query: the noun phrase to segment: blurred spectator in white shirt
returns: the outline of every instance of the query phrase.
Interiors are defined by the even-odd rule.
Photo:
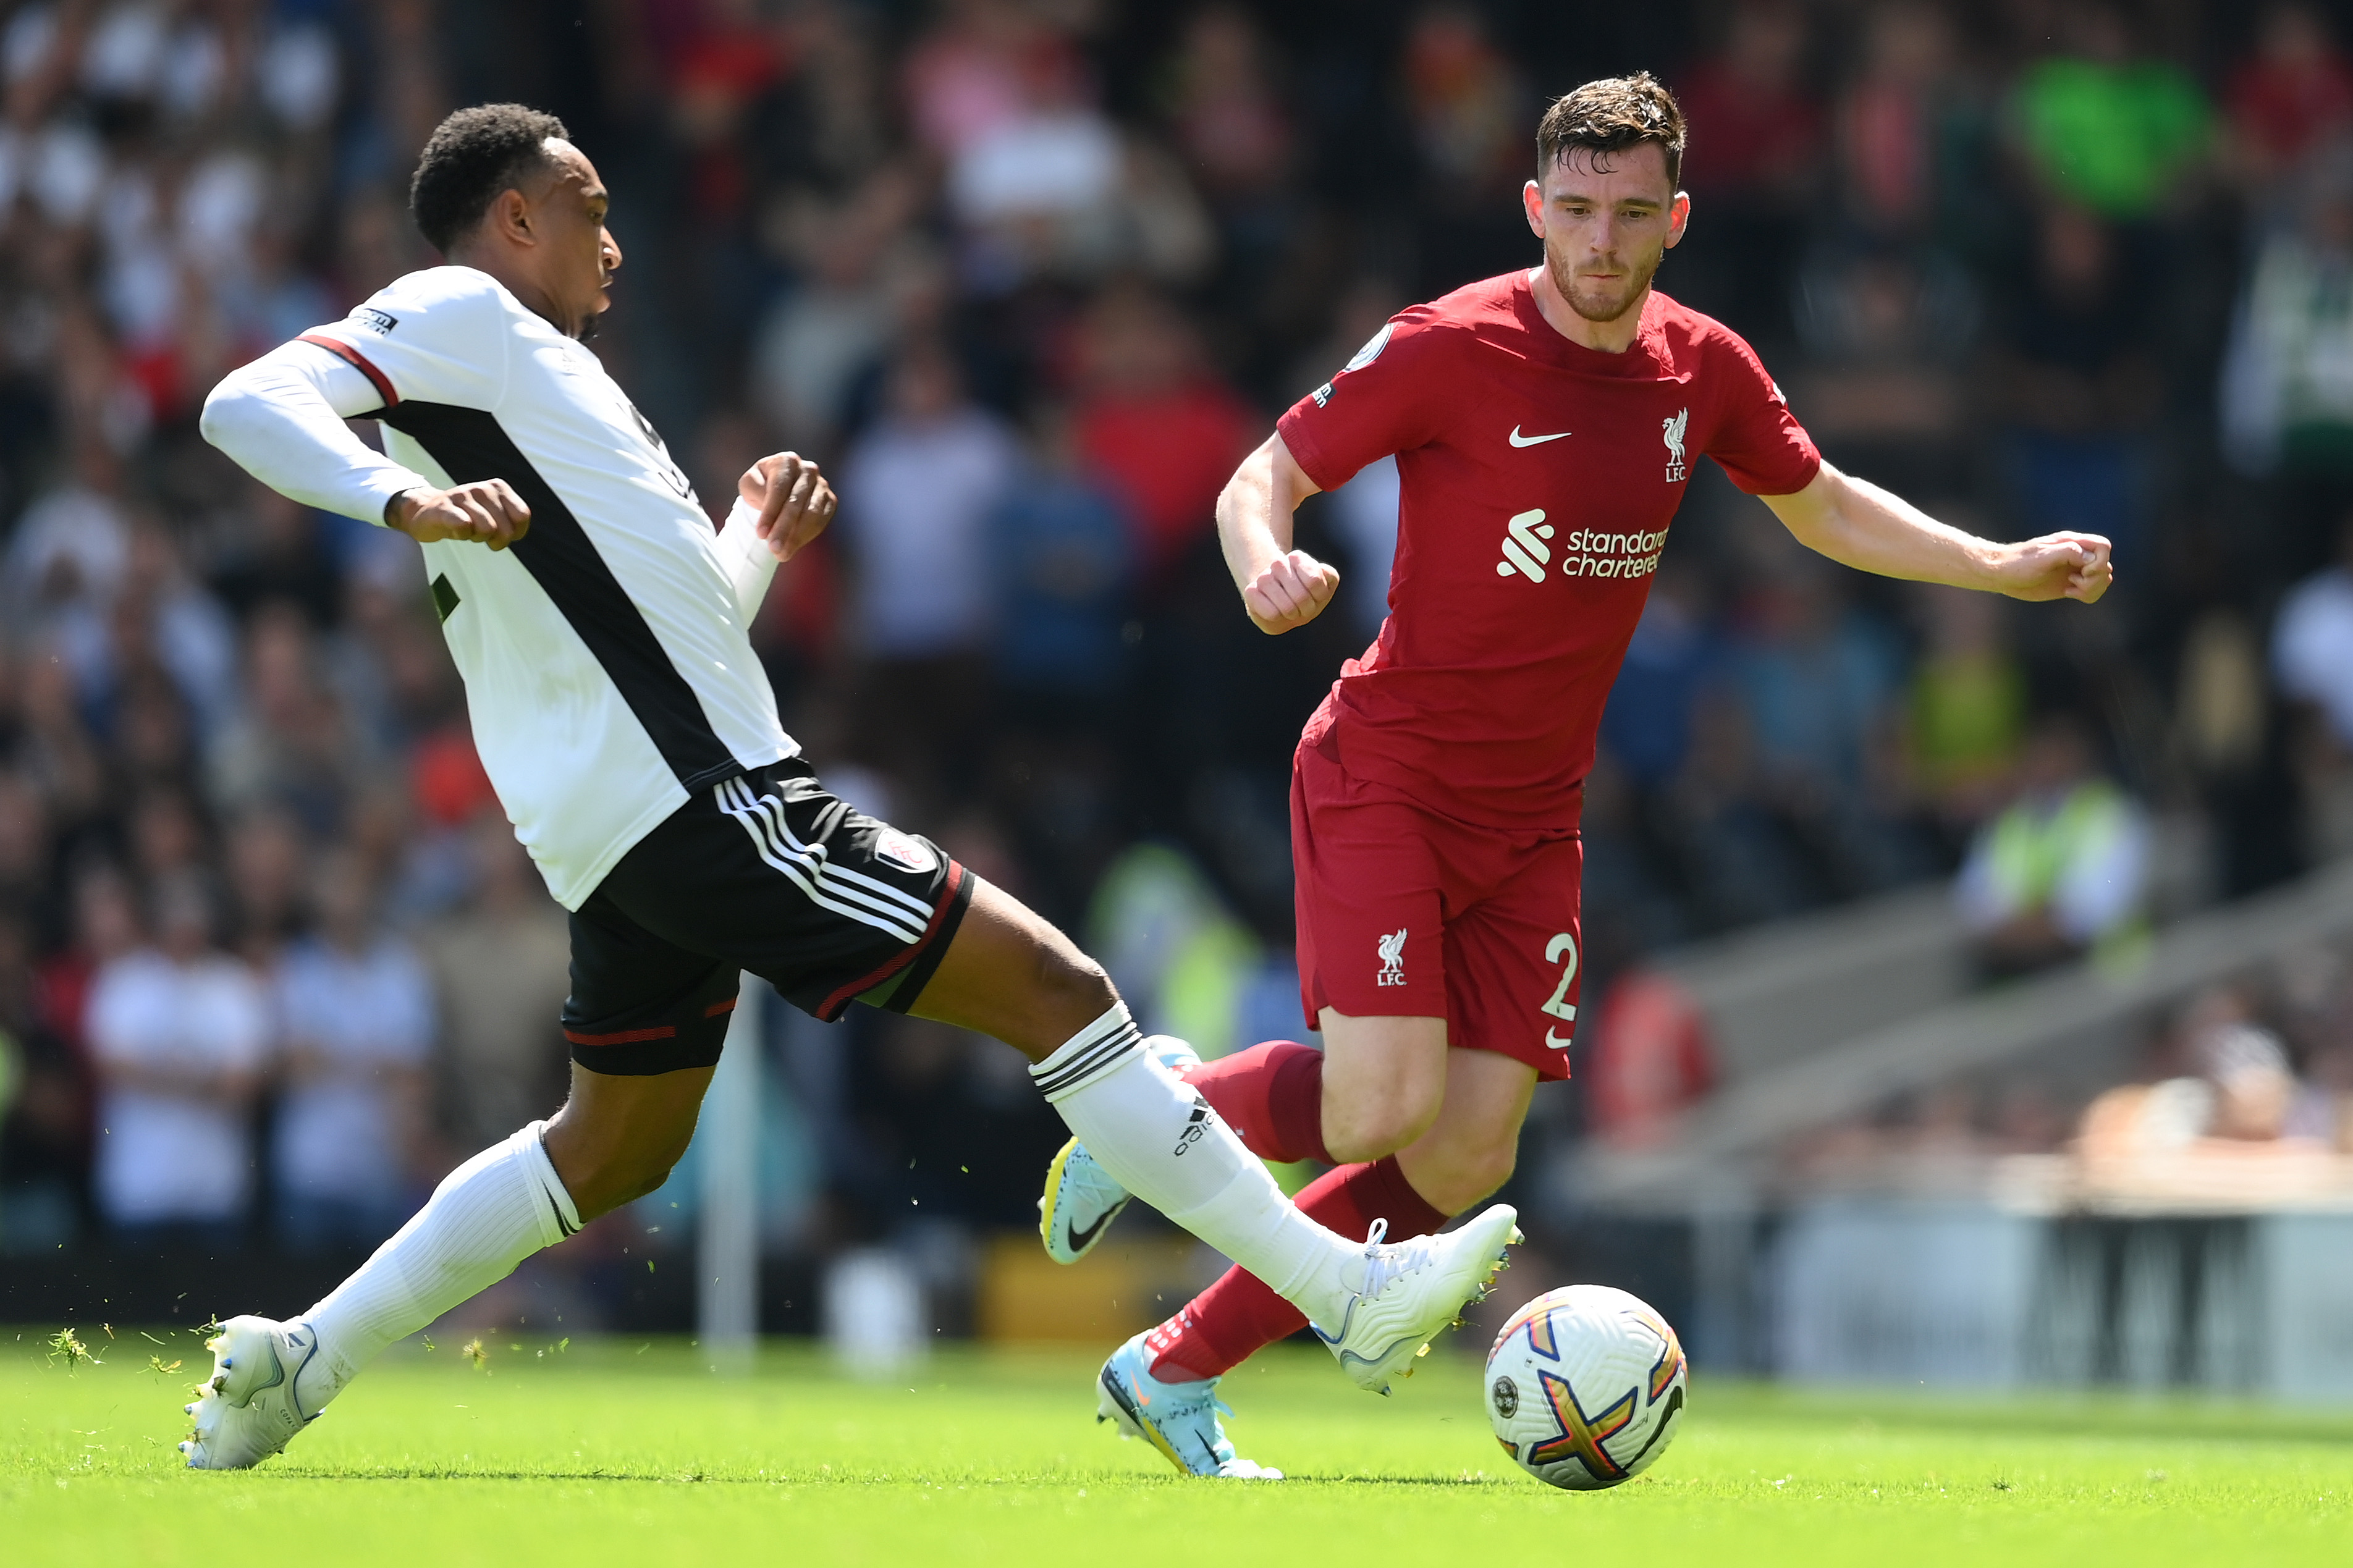
[[[223,1247],[237,1244],[253,1187],[250,1112],[270,1050],[270,1023],[265,993],[245,964],[214,948],[210,903],[201,882],[179,879],[161,885],[153,900],[154,944],[111,961],[97,973],[89,1004],[88,1030],[100,1083],[95,1187],[100,1210],[110,1225],[127,1236],[155,1239],[173,1237]]]
[[[987,555],[990,521],[1011,490],[1020,466],[1020,448],[1004,422],[967,399],[956,363],[942,344],[920,340],[903,349],[890,375],[887,413],[852,448],[842,469],[841,493],[849,499],[838,525],[853,568],[851,639],[869,661],[870,683],[859,710],[870,719],[860,755],[911,778],[925,773],[935,758],[957,753],[982,713],[983,652],[994,616],[994,573]]]
[[[432,1045],[434,1005],[430,981],[415,951],[377,925],[375,889],[359,856],[341,850],[323,858],[311,883],[316,932],[286,950],[274,985],[284,1035],[284,1089],[274,1124],[272,1163],[280,1237],[297,1250],[373,1245],[392,1233],[408,1212],[422,1130],[426,1074]]]
[[[887,414],[852,447],[844,468],[842,531],[858,572],[853,610],[857,639],[868,655],[883,659],[916,658],[976,647],[989,628],[991,573],[986,565],[987,521],[1010,489],[1019,463],[1019,448],[1004,422],[967,400],[957,366],[944,347],[926,341],[908,346],[891,373]]]
[[[2137,930],[2147,879],[2149,833],[2144,812],[2121,789],[2096,773],[2084,728],[2071,716],[2056,713],[2040,721],[2024,749],[2014,799],[1978,832],[1960,871],[1955,892],[1963,920],[1976,940],[1981,969],[1990,976],[2015,975],[2075,958]]]
[[[2284,598],[2274,628],[2272,659],[2282,689],[2291,699],[2314,704],[2339,749],[2353,753],[2353,521],[2343,530],[2338,563],[2302,580]]]
[[[502,815],[486,810],[469,829],[468,844],[475,877],[473,896],[466,907],[427,926],[419,941],[434,978],[440,1011],[440,1046],[437,1065],[439,1131],[456,1155],[488,1145],[560,1106],[564,1098],[568,1056],[559,1020],[569,988],[569,927],[565,912],[553,901]]]
[[[2284,696],[2309,710],[2296,750],[2296,766],[2303,800],[2303,835],[2306,853],[2318,861],[2353,853],[2353,521],[2348,521],[2342,535],[2338,563],[2303,580],[2283,600],[2274,628],[2271,660]]]

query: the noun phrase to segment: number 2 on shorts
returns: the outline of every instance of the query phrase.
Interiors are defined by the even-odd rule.
[[[1549,999],[1541,1006],[1542,1013],[1573,1023],[1577,1017],[1577,1006],[1566,1000],[1578,972],[1578,953],[1574,933],[1563,932],[1554,936],[1546,948],[1546,960],[1549,963],[1564,963],[1558,984]],[[1554,1040],[1548,1028],[1546,1043],[1559,1048],[1569,1042]]]

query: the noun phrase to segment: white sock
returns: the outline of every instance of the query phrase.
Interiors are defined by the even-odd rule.
[[[363,1266],[305,1315],[324,1353],[298,1394],[304,1409],[317,1409],[386,1346],[428,1325],[448,1310],[510,1274],[522,1260],[579,1229],[579,1215],[541,1142],[545,1122],[536,1121],[450,1172],[421,1209]]]
[[[1362,1241],[1341,1237],[1300,1212],[1201,1096],[1146,1054],[1126,1005],[1121,1002],[1030,1069],[1034,1081],[1097,1163],[1131,1192],[1227,1256],[1316,1321],[1337,1321],[1365,1275]]]

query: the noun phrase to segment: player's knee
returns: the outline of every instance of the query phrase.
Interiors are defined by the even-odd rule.
[[[586,1168],[568,1177],[569,1193],[584,1222],[649,1194],[663,1185],[691,1140],[691,1123],[682,1131],[639,1139],[598,1150],[580,1163]]]
[[[1376,1160],[1396,1152],[1419,1140],[1436,1121],[1441,1102],[1405,1093],[1341,1099],[1330,1095],[1327,1089],[1323,1119],[1327,1151],[1337,1163],[1349,1163]]]
[[[1437,1191],[1423,1194],[1433,1205],[1450,1214],[1461,1214],[1495,1194],[1509,1181],[1516,1167],[1515,1142],[1506,1140],[1454,1153],[1434,1175],[1423,1179]]]
[[[1093,1019],[1111,1008],[1118,995],[1103,966],[1066,942],[1040,941],[1033,951],[1032,982],[1041,1002],[1055,1011]]]
[[[620,1172],[622,1194],[615,1202],[613,1206],[633,1202],[658,1190],[665,1184],[675,1166],[684,1154],[685,1145],[681,1142],[676,1146],[638,1155]]]

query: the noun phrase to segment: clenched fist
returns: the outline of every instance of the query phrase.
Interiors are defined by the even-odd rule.
[[[491,479],[456,486],[445,491],[423,487],[404,491],[386,505],[386,525],[421,542],[449,541],[482,543],[493,550],[503,550],[526,536],[531,521],[530,508],[504,479]]]
[[[1274,558],[1240,588],[1249,616],[1261,630],[1273,636],[1303,626],[1316,617],[1335,596],[1341,578],[1337,569],[1301,551],[1294,550]]]
[[[2096,535],[2072,532],[2048,535],[2003,547],[2005,555],[1995,567],[2000,593],[2029,602],[2072,598],[2087,604],[2097,602],[2113,582],[2110,541]]]
[[[814,461],[787,451],[765,458],[745,471],[739,480],[739,494],[747,504],[759,509],[756,533],[779,562],[786,562],[824,531],[835,514],[839,500]]]

